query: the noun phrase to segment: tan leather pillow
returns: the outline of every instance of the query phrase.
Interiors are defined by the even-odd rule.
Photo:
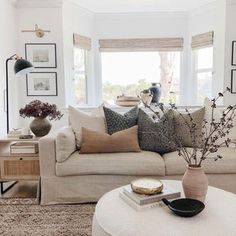
[[[133,126],[131,128],[117,132],[111,135],[104,133],[93,131],[82,127],[82,139],[80,151],[81,154],[95,153],[99,153],[132,152],[139,152],[141,151],[139,146],[138,139],[138,126]]]

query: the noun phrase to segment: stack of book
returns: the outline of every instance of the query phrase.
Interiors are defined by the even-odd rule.
[[[39,152],[38,145],[38,143],[36,142],[15,142],[17,143],[13,143],[10,147],[10,152],[12,155],[27,154],[25,155],[30,154],[35,154]]]
[[[135,209],[135,210],[140,211],[150,208],[163,205],[162,201],[160,201],[164,198],[169,199],[175,199],[181,197],[181,192],[177,191],[166,185],[164,185],[164,187],[161,193],[153,195],[145,195],[134,193],[130,185],[126,185],[128,186],[124,186],[120,193],[120,197],[129,205]]]
[[[17,129],[15,130],[10,130],[7,136],[7,138],[18,139],[22,133],[22,129]]]

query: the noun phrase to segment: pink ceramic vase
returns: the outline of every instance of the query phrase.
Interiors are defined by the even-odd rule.
[[[202,167],[192,167],[188,166],[186,171],[183,177],[182,182],[183,188],[185,195],[186,198],[190,198],[198,200],[204,202],[206,197],[208,186],[208,180]]]

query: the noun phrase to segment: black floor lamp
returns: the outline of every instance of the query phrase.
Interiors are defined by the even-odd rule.
[[[14,70],[16,77],[20,77],[25,75],[31,72],[34,68],[31,62],[30,62],[26,60],[21,58],[15,54],[14,54],[6,60],[6,107],[7,125],[7,134],[9,131],[9,93],[8,88],[9,90],[8,77],[8,62],[12,60],[14,60],[16,61],[14,66]]]

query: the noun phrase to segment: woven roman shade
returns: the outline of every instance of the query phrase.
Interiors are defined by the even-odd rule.
[[[100,51],[103,52],[120,52],[139,51],[182,51],[183,49],[183,42],[184,42],[183,38],[149,38],[145,39],[100,39],[99,41]]]
[[[192,37],[192,44],[191,42],[192,49],[197,49],[211,46],[213,45],[214,37],[214,31],[210,31],[210,32],[205,33],[193,36]]]
[[[73,41],[74,47],[75,47],[87,50],[91,50],[91,38],[87,37],[77,34],[73,34]]]

